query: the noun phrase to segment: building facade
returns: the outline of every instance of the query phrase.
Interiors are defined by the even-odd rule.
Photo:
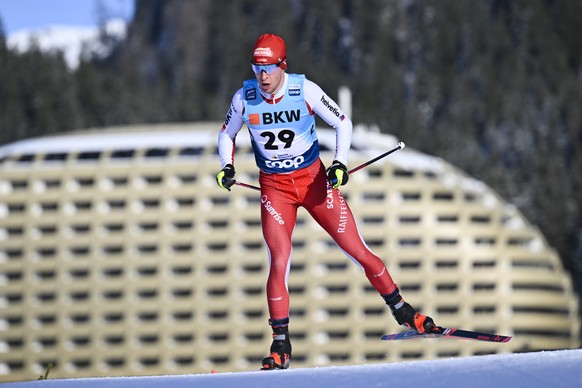
[[[36,379],[52,363],[51,378],[199,373],[256,370],[271,341],[264,290],[268,263],[261,231],[258,192],[237,185],[230,193],[216,187],[215,176],[220,167],[216,149],[217,122],[200,124],[127,127],[26,140],[0,147],[0,227],[1,325],[0,382]],[[556,252],[549,246],[538,229],[488,187],[444,161],[406,148],[353,174],[343,190],[369,247],[384,260],[407,300],[441,325],[514,335],[508,344],[432,339],[386,343],[378,339],[382,334],[401,330],[358,266],[348,260],[305,211],[299,211],[289,280],[294,367],[388,362],[579,347],[576,294]],[[390,136],[355,130],[350,162],[352,168],[394,147],[397,141]],[[236,168],[238,180],[256,185],[258,175],[247,134],[241,133],[237,140]],[[322,158],[329,165],[335,145],[334,133],[319,129]]]

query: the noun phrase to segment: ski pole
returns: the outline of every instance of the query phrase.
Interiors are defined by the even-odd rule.
[[[373,163],[397,151],[406,147],[404,142],[399,142],[396,147],[382,154],[377,157],[354,168],[348,171],[348,174],[351,174],[363,168],[368,166]]]
[[[395,152],[406,147],[404,142],[399,142],[396,147],[370,160],[348,171],[348,174],[351,174],[362,169]],[[235,184],[244,187],[259,191],[260,191],[260,187],[237,181],[235,181]]]
[[[260,191],[260,187],[256,186],[241,182],[235,180],[234,184],[251,189],[253,189],[259,191]]]

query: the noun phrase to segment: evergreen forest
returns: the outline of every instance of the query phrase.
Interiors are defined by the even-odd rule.
[[[393,134],[414,149],[445,159],[496,190],[503,198],[517,206],[558,251],[580,294],[582,285],[582,0],[147,0],[137,0],[126,38],[117,41],[103,32],[101,39],[113,49],[105,58],[85,53],[78,68],[69,69],[62,54],[44,53],[36,47],[22,54],[9,49],[0,24],[0,145],[20,139],[86,128],[98,128],[126,124],[222,120],[228,109],[230,100],[244,79],[250,78],[250,49],[259,35],[270,31],[282,36],[287,42],[289,72],[304,73],[336,99],[339,86],[348,86],[353,92],[353,122],[377,125],[382,132]]]

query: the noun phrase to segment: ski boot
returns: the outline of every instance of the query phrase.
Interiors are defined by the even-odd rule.
[[[418,313],[411,305],[404,301],[400,294],[399,290],[397,287],[391,294],[383,295],[384,300],[385,300],[398,324],[408,329],[414,330],[421,334],[428,333],[438,333],[443,330],[436,325],[431,317]]]
[[[288,326],[289,318],[277,320],[270,320],[269,322],[273,330],[273,341],[270,350],[270,355],[262,360],[262,370],[286,369],[290,366],[292,348],[289,336]]]

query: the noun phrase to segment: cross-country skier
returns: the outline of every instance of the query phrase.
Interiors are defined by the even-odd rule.
[[[338,188],[348,182],[347,164],[352,132],[352,123],[336,103],[318,85],[299,74],[287,74],[286,44],[282,38],[273,34],[264,34],[257,39],[252,51],[251,68],[256,78],[245,81],[242,87],[235,93],[218,138],[218,148],[222,170],[216,175],[218,186],[229,191],[235,180],[234,154],[236,137],[244,122],[248,127],[257,165],[260,170],[260,201],[262,230],[268,252],[270,266],[266,289],[268,306],[273,336],[270,355],[263,360],[263,369],[286,369],[290,363],[292,350],[289,331],[289,296],[287,285],[292,247],[292,233],[295,226],[297,209],[303,206],[333,239],[346,255],[360,264],[370,282],[383,298],[398,323],[421,333],[439,330],[431,318],[418,312],[404,300],[382,260],[369,250],[359,233],[355,220],[349,207]],[[336,146],[334,162],[326,170],[319,156],[319,149],[315,120],[315,113],[336,130]]]

